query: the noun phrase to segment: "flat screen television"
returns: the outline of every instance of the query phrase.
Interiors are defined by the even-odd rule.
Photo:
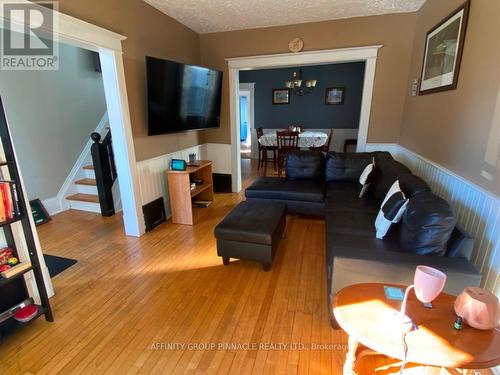
[[[220,127],[220,116],[222,81],[222,72],[194,65],[189,65],[147,56],[146,58],[148,117],[148,135],[155,135]]]

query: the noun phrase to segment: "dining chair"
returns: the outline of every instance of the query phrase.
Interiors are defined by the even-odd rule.
[[[330,149],[331,142],[333,135],[334,129],[331,129],[328,135],[328,137],[326,142],[324,145],[317,147],[309,147],[310,150],[318,151],[322,151],[323,152],[328,153]]]
[[[293,151],[299,150],[298,144],[299,136],[299,131],[290,131],[277,131],[278,158],[278,176],[281,176],[281,174],[288,152]]]
[[[277,147],[275,146],[264,146],[260,143],[260,139],[264,134],[263,129],[264,128],[260,127],[256,129],[256,133],[257,137],[259,154],[258,155],[258,165],[257,170],[258,170],[268,162],[268,152],[271,151],[273,152],[273,158],[272,160],[274,169],[276,170],[277,166]]]

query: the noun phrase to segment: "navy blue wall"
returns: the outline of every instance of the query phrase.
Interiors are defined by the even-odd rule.
[[[240,72],[240,82],[244,83],[255,82],[255,127],[272,128],[285,128],[291,124],[299,124],[311,129],[342,128],[355,129],[359,127],[359,122],[365,65],[363,62],[348,63],[303,67],[303,80],[318,79],[317,87],[312,93],[302,96],[291,95],[290,104],[272,105],[272,90],[284,88],[284,81],[289,80],[294,70],[299,68],[286,68],[244,71]],[[331,87],[345,87],[345,100],[343,105],[325,105],[325,89]]]

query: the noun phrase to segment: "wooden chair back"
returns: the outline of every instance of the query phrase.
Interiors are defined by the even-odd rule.
[[[283,150],[286,151],[294,150],[298,149],[299,132],[295,131],[277,131],[277,140],[278,150],[281,151]]]

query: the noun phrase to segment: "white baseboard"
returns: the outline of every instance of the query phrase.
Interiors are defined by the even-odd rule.
[[[414,174],[423,178],[431,187],[434,193],[446,200],[454,208],[458,224],[470,235],[474,238],[475,244],[471,260],[482,274],[482,286],[490,290],[500,297],[500,280],[499,276],[500,264],[500,198],[465,178],[430,160],[402,146],[395,144],[367,144],[366,151],[389,151],[393,156],[411,169]]]

